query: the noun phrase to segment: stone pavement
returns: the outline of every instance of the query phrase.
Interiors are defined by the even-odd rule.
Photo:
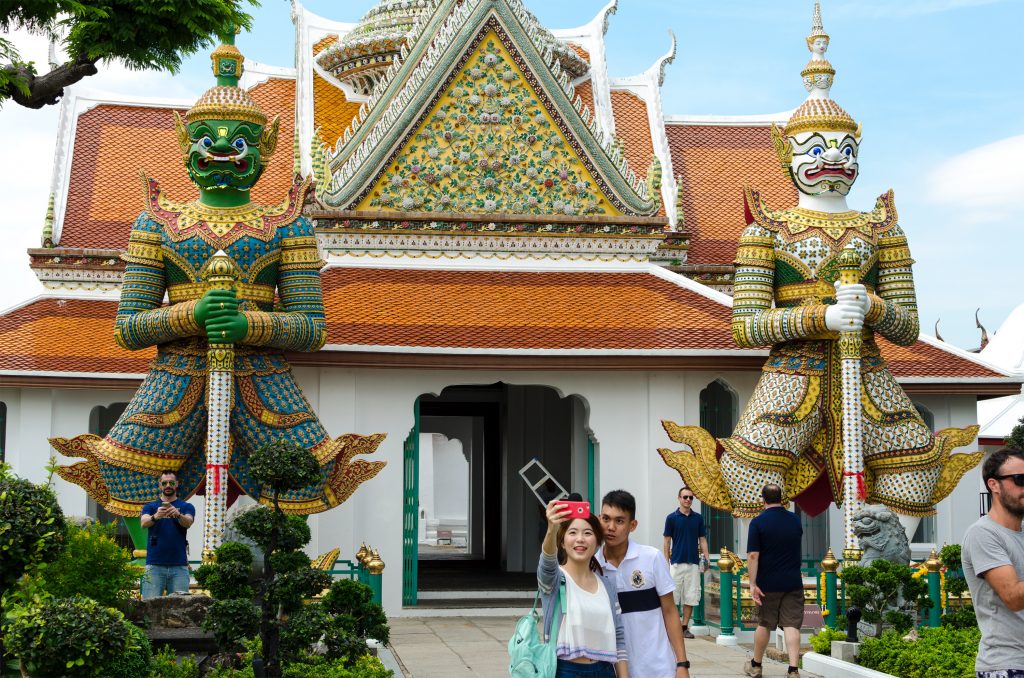
[[[447,678],[456,677],[507,678],[507,643],[514,628],[515,617],[393,617],[388,620],[391,628],[391,648],[406,678]],[[742,676],[742,664],[751,655],[746,648],[718,646],[712,639],[699,638],[687,641],[687,653],[692,665],[691,678],[731,678]],[[765,659],[763,675],[767,678],[784,678],[787,666]],[[801,672],[801,677],[816,678],[813,674]],[[401,677],[396,670],[396,678]]]

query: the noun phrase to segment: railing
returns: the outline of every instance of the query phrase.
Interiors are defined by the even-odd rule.
[[[730,636],[736,632],[753,630],[756,626],[748,624],[754,619],[755,606],[749,593],[749,584],[744,588],[743,577],[747,572],[744,562],[727,549],[722,549],[721,557],[701,578],[700,602],[693,608],[692,626],[709,626],[718,629],[721,635]],[[847,603],[846,584],[839,571],[840,564],[829,548],[822,562],[809,559],[802,560],[801,576],[814,578],[814,588],[805,588],[805,603],[810,602],[812,594],[814,604],[824,603],[822,611],[826,625],[835,629],[846,615]],[[941,565],[934,550],[925,564],[929,590],[928,597],[937,603],[920,615],[919,623],[923,626],[935,627],[940,625],[942,612],[951,607],[960,607],[971,602],[969,595],[951,596],[942,586]],[[707,606],[708,594],[717,595],[717,605]],[[947,575],[962,574],[951,570]]]
[[[339,559],[335,560],[331,568],[324,571],[334,580],[346,578],[365,584],[370,587],[373,593],[372,601],[378,604],[382,604],[382,574],[386,564],[380,559],[378,550],[369,548],[364,542],[356,555],[356,560]],[[135,550],[133,564],[145,564],[145,551]],[[190,571],[203,564],[203,560],[187,560]],[[189,587],[196,587],[193,582]],[[140,590],[142,581],[140,577]]]

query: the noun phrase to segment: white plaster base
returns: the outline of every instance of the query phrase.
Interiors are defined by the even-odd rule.
[[[862,667],[858,665],[816,653],[812,652],[803,655],[803,668],[808,672],[817,674],[831,678],[896,678],[889,674]]]
[[[691,624],[689,627],[689,630],[693,635],[698,637],[703,636],[707,636],[711,635],[711,630],[709,626],[695,625]]]
[[[716,644],[726,646],[734,646],[739,644],[739,640],[736,635],[725,635],[719,634],[716,638]]]

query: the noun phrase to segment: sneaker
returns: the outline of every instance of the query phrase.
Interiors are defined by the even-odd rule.
[[[793,671],[788,671],[787,676],[787,678],[800,678],[800,674],[798,670],[791,670]]]
[[[752,660],[748,660],[744,665],[744,674],[753,678],[762,678],[762,666],[755,666],[752,664]]]
[[[694,634],[692,634],[692,633],[688,628],[684,627],[683,632],[683,636],[687,639],[691,639],[695,638]]]

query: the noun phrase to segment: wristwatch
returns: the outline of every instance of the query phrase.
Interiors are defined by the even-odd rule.
[[[676,667],[679,668],[684,668],[689,669],[690,667],[690,662],[691,661],[688,660],[684,661],[679,661],[676,663]]]

